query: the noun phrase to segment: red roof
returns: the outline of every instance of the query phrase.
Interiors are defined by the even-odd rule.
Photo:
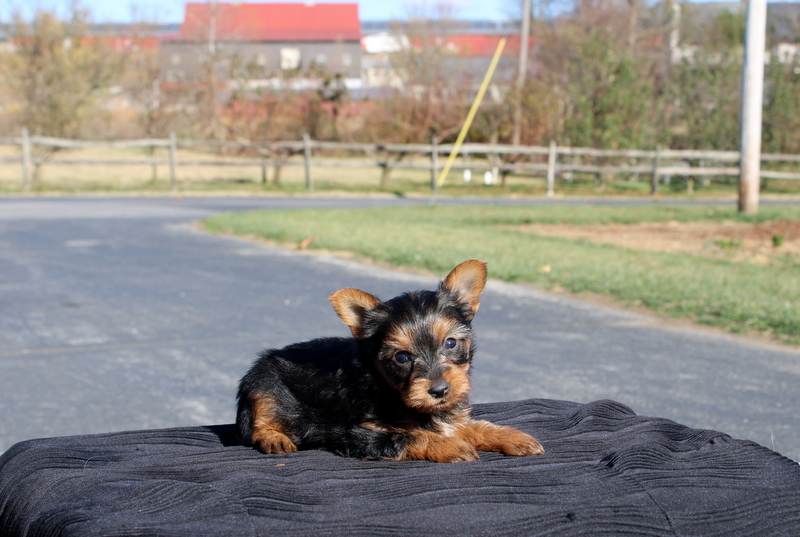
[[[185,16],[178,38],[182,40],[209,40],[209,33],[213,27],[216,40],[241,41],[360,41],[360,23],[357,3],[330,4],[278,3],[190,3],[186,3]]]
[[[507,36],[495,35],[467,34],[456,34],[431,37],[427,38],[427,47],[438,48],[462,57],[489,57],[493,56],[501,38],[505,37],[506,41],[502,54],[503,56],[518,55],[520,50],[521,40],[519,35],[511,35]],[[422,38],[409,37],[413,47],[421,49],[423,44]],[[532,51],[534,44],[534,39],[530,38],[529,47]]]

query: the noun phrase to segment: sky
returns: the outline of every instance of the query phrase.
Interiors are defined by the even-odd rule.
[[[451,17],[462,19],[502,20],[510,18],[514,11],[515,0],[315,0],[319,3],[358,2],[361,21],[376,20],[405,19],[412,15],[426,14],[435,15],[437,5],[445,3],[452,7]],[[185,0],[80,0],[79,4],[91,11],[94,22],[122,22],[153,21],[161,23],[182,22]],[[13,13],[17,11],[22,13],[27,17],[37,9],[51,10],[65,16],[68,12],[73,0],[0,0],[0,21],[9,21]],[[296,0],[283,0],[291,2]]]

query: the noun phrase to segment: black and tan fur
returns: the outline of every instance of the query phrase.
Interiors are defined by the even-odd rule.
[[[470,370],[475,347],[471,323],[486,281],[485,262],[470,260],[455,267],[435,291],[409,292],[384,302],[361,290],[346,287],[328,297],[339,317],[350,327],[353,338],[323,338],[264,352],[241,381],[238,394],[237,426],[241,441],[266,453],[290,453],[300,449],[324,449],[349,457],[403,461],[420,459],[442,462],[478,460],[478,451],[494,451],[517,456],[544,453],[541,444],[533,437],[516,429],[471,418],[468,396],[471,385]]]

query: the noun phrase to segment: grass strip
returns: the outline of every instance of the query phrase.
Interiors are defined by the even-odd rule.
[[[561,287],[571,291],[599,293],[673,317],[685,318],[737,332],[755,332],[772,336],[789,343],[800,343],[800,264],[788,255],[782,264],[764,266],[696,256],[691,254],[647,252],[577,240],[543,237],[500,227],[534,223],[594,225],[646,222],[743,221],[800,220],[800,206],[766,206],[754,217],[738,215],[732,207],[706,206],[563,206],[487,207],[483,206],[389,208],[350,210],[340,209],[260,211],[217,215],[203,222],[208,231],[255,236],[283,243],[297,244],[312,237],[311,248],[353,252],[358,256],[393,265],[406,266],[442,274],[465,259],[476,258],[489,261],[490,277],[512,282],[528,282],[546,289]]]

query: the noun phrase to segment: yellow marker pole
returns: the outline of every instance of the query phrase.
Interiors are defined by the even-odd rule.
[[[490,82],[500,57],[506,41],[506,38],[501,38],[489,67],[474,101],[445,165],[437,181],[438,187],[441,187],[445,180],[464,140]]]

